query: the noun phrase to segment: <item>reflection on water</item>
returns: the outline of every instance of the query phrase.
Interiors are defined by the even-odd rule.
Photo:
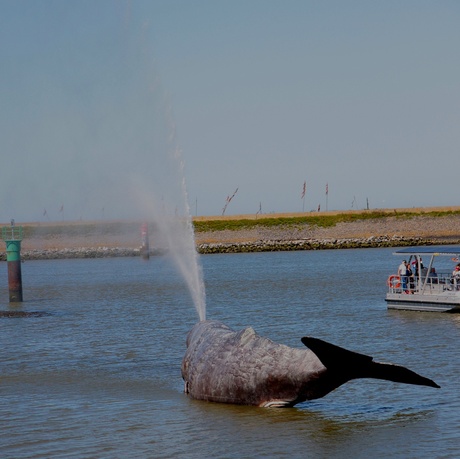
[[[23,266],[24,304],[14,308],[8,304],[7,280],[0,284],[3,311],[45,311],[48,315],[40,317],[0,317],[1,402],[0,407],[0,457],[13,458],[216,457],[457,457],[460,398],[457,391],[458,359],[456,348],[459,336],[460,315],[387,311],[384,300],[385,281],[395,262],[391,249],[202,256],[209,318],[221,320],[236,329],[251,325],[260,334],[287,345],[301,347],[300,337],[312,335],[376,358],[405,365],[441,384],[441,390],[360,379],[346,384],[324,398],[282,410],[204,403],[185,397],[180,372],[186,333],[198,319],[184,284],[166,260],[158,256],[145,261],[135,258],[42,261],[26,262]]]

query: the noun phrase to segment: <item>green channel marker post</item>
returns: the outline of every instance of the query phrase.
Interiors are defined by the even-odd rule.
[[[11,227],[2,227],[2,238],[6,244],[6,248],[8,272],[9,302],[22,302],[23,300],[22,284],[21,261],[21,243],[23,235],[23,230],[22,226],[16,227],[13,219],[11,222]]]

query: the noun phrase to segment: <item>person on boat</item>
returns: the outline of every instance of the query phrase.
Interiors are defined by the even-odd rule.
[[[460,287],[460,263],[456,265],[452,274],[452,279],[454,286],[454,287],[457,291]]]
[[[405,260],[404,259],[400,265],[399,264],[398,270],[398,274],[400,277],[401,281],[402,291],[405,292],[407,288],[407,261]]]
[[[417,254],[416,256],[415,254],[414,259],[412,262],[412,270],[415,276],[417,277],[419,274],[418,270],[419,268],[419,261],[420,263],[420,267],[423,271],[424,268],[422,258],[420,255],[417,259]]]
[[[415,287],[415,280],[413,272],[410,263],[407,263],[407,269],[406,273],[407,277],[408,288],[406,291],[406,293],[414,293]]]
[[[429,274],[428,275],[428,282],[432,284],[437,284],[438,282],[438,277],[436,271],[434,267],[432,267]]]

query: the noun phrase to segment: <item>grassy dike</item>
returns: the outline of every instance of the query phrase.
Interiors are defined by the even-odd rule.
[[[256,218],[240,218],[201,220],[195,223],[197,240],[200,240],[201,232],[205,233],[210,240],[216,235],[213,242],[199,245],[199,252],[204,253],[219,253],[306,250],[383,247],[396,247],[412,245],[425,245],[455,243],[460,242],[460,208],[434,208],[430,209],[411,209],[317,213]],[[224,242],[218,242],[224,235],[228,239]],[[232,238],[231,233],[235,233],[239,238]]]
[[[270,216],[265,215],[252,217],[248,216],[214,217],[199,217],[194,219],[195,232],[212,231],[221,231],[226,230],[235,231],[257,227],[283,227],[290,226],[307,225],[319,227],[333,227],[340,223],[347,223],[371,220],[387,219],[389,217],[408,220],[417,217],[427,217],[436,218],[456,215],[460,216],[460,208],[449,208],[407,209],[356,211],[332,212],[301,214],[274,214]]]
[[[313,212],[309,213],[193,217],[198,252],[203,254],[287,250],[308,250],[367,247],[395,247],[403,245],[460,243],[460,207],[438,207],[431,208],[393,209],[362,211]],[[22,251],[23,259],[64,258],[80,258],[139,255],[141,222],[115,221],[99,221],[91,222],[66,222],[16,223],[24,228]],[[152,222],[150,226],[150,242],[153,253],[161,252],[166,248],[157,246],[158,239],[155,234],[155,226]],[[0,248],[0,260],[6,260],[5,246]]]

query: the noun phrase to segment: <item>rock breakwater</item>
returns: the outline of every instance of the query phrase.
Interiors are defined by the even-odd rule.
[[[433,240],[414,237],[407,238],[399,236],[387,237],[389,236],[382,236],[376,237],[372,236],[367,238],[321,239],[281,240],[262,240],[251,242],[221,243],[211,243],[199,244],[198,249],[199,253],[204,254],[227,253],[260,252],[287,251],[312,250],[364,248],[393,247],[409,246],[414,245],[431,245],[437,242]]]
[[[94,258],[123,257],[136,256],[140,256],[140,249],[109,247],[79,247],[77,248],[51,249],[25,250],[21,252],[21,259],[26,260],[62,259]],[[0,253],[0,261],[6,261],[6,253]]]
[[[365,238],[315,239],[281,240],[262,240],[246,242],[203,243],[197,245],[197,251],[202,254],[263,252],[286,251],[341,249],[391,247],[398,247],[416,245],[428,245],[439,244],[437,240],[413,237],[389,236],[373,236]],[[26,250],[21,253],[21,259],[26,260],[78,259],[87,258],[132,257],[140,256],[140,248],[106,247],[79,247],[77,248],[49,249]],[[168,249],[152,250],[152,255],[158,255],[166,253]],[[6,261],[6,255],[3,251],[0,255],[0,261]]]

